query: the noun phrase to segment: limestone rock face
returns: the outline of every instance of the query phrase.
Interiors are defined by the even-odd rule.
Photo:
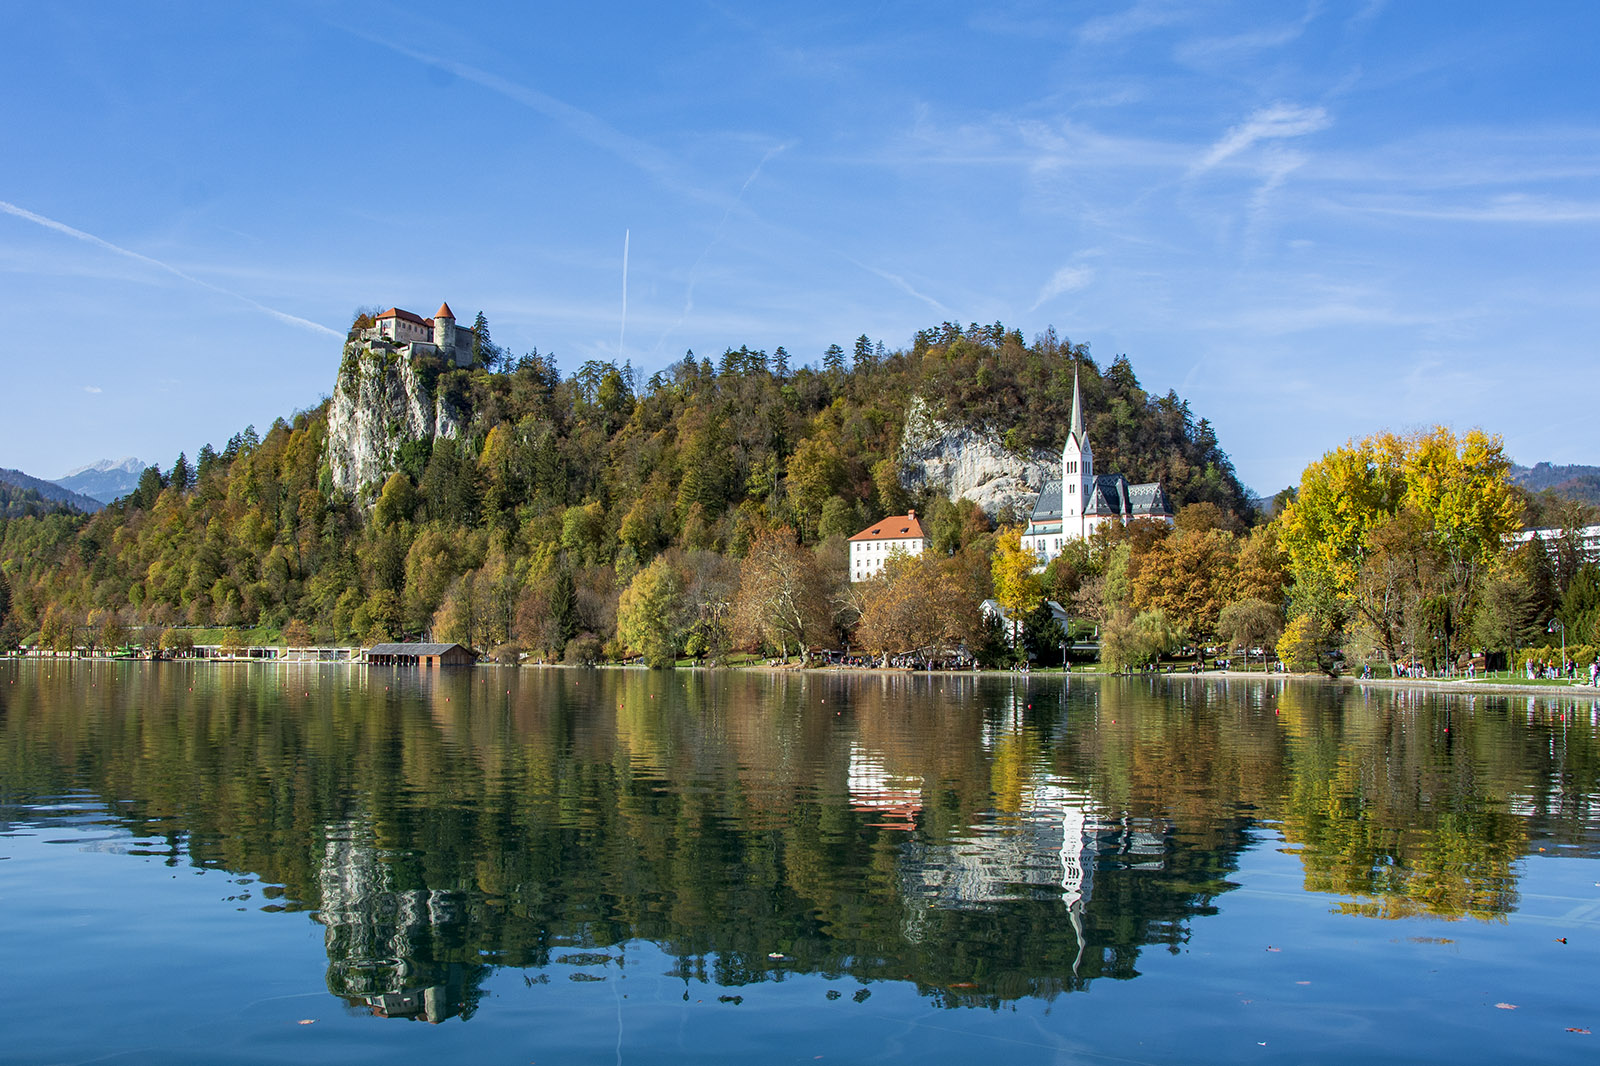
[[[1061,478],[1060,456],[1043,450],[1024,457],[1009,451],[997,437],[935,419],[920,398],[913,400],[902,436],[900,459],[902,482],[914,492],[928,487],[953,499],[967,498],[978,504],[993,518],[1009,507],[1016,516],[1026,519],[1045,481]]]
[[[330,406],[327,449],[331,478],[337,488],[358,494],[364,487],[381,483],[396,469],[397,451],[402,444],[436,437],[454,438],[462,434],[462,415],[441,396],[436,397],[421,383],[406,356],[385,346],[353,343],[347,345]]]

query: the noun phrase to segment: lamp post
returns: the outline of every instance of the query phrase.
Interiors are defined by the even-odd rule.
[[[1547,632],[1554,633],[1559,626],[1561,637],[1562,645],[1561,658],[1559,669],[1563,674],[1566,669],[1565,642],[1565,631],[1564,622],[1559,619],[1554,619],[1547,628]]]

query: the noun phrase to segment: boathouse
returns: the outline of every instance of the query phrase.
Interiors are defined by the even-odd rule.
[[[477,653],[457,643],[383,643],[372,646],[366,653],[365,660],[368,665],[432,667],[447,666],[471,666],[477,661]]]

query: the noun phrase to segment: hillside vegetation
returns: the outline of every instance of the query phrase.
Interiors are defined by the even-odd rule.
[[[567,375],[537,351],[513,360],[490,351],[491,369],[418,368],[467,415],[463,436],[404,445],[392,476],[354,496],[334,490],[326,464],[327,404],[281,419],[259,438],[253,429],[164,471],[148,468],[137,490],[93,517],[57,515],[9,519],[0,530],[0,556],[11,591],[11,634],[115,621],[115,625],[268,625],[320,640],[354,640],[424,634],[490,647],[510,640],[546,654],[591,657],[607,644],[616,652],[623,590],[658,559],[670,564],[675,646],[716,654],[731,645],[816,647],[842,638],[854,621],[844,595],[844,538],[883,515],[918,507],[945,559],[969,552],[965,596],[986,596],[992,521],[969,505],[907,495],[896,462],[903,421],[912,396],[922,396],[944,420],[988,429],[1018,452],[1059,447],[1070,410],[1073,371],[1079,370],[1099,466],[1138,481],[1163,479],[1176,504],[1209,503],[1237,524],[1247,516],[1246,496],[1211,430],[1175,393],[1148,396],[1124,357],[1102,370],[1085,350],[1044,334],[1029,346],[1015,330],[947,325],[919,333],[910,349],[890,351],[861,337],[851,353],[831,347],[818,367],[791,367],[788,353],[728,349],[715,362],[692,355],[643,380],[630,366],[590,361]],[[733,610],[755,547],[806,559],[812,599],[830,605],[827,617],[784,637]]]

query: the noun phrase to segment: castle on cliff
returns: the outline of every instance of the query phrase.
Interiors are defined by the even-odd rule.
[[[1089,537],[1103,525],[1114,522],[1125,523],[1136,518],[1150,518],[1172,525],[1175,513],[1161,482],[1132,484],[1120,473],[1096,474],[1082,414],[1078,379],[1075,373],[1071,419],[1062,457],[1062,478],[1045,482],[1021,539],[1021,547],[1035,553],[1043,564],[1060,554],[1065,541]]]
[[[417,354],[435,354],[461,367],[473,366],[473,349],[474,331],[469,327],[457,326],[455,317],[447,302],[443,303],[432,318],[424,319],[412,312],[394,306],[371,319],[372,324],[361,332],[360,339],[369,342],[386,341],[396,347],[404,347]]]

